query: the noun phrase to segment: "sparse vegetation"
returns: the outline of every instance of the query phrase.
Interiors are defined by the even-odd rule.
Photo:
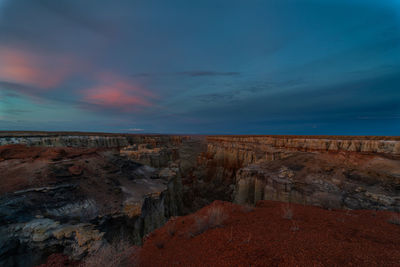
[[[173,218],[169,221],[171,222],[168,222],[167,227],[167,231],[170,236],[174,236],[176,232],[176,223],[174,219]]]
[[[400,214],[394,214],[389,218],[388,222],[393,224],[398,225],[400,226]]]
[[[131,245],[126,241],[120,241],[118,242],[114,242],[114,244],[107,244],[102,246],[98,250],[87,257],[79,267],[95,267],[102,266],[115,267],[136,266],[135,257],[137,253],[137,248]]]
[[[285,219],[289,219],[290,221],[293,217],[293,211],[290,205],[288,203],[287,205],[283,205],[282,207],[283,213],[283,218]]]
[[[160,249],[163,249],[165,244],[165,242],[161,240],[157,240],[155,243],[156,247]]]
[[[242,243],[247,244],[249,244],[251,240],[252,236],[252,235],[250,232],[249,235]]]
[[[233,240],[233,228],[231,225],[230,234],[230,238],[229,236],[228,242],[232,242]]]
[[[202,233],[208,229],[209,228],[208,225],[207,218],[203,217],[199,217],[197,216],[193,219],[195,219],[194,225],[193,225],[192,229],[189,234],[190,234],[191,237],[198,235]]]
[[[295,232],[293,231],[298,231],[300,229],[298,224],[294,221],[292,221],[292,224],[291,231]]]
[[[206,231],[206,230],[214,228],[223,226],[224,221],[227,219],[227,215],[223,208],[218,206],[212,206],[208,211],[205,217],[200,217],[196,216],[195,218],[195,222],[193,228],[190,232],[190,236],[195,236],[200,234]]]
[[[226,219],[227,219],[227,215],[223,208],[218,206],[212,206],[208,212],[208,220],[209,228],[221,227]]]

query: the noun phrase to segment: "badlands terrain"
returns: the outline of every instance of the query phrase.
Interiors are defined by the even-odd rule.
[[[100,259],[103,266],[266,266],[344,266],[398,266],[400,262],[400,137],[342,136],[196,136],[105,134],[95,133],[15,132],[0,132],[0,266],[34,266],[42,264],[49,266],[98,266]]]

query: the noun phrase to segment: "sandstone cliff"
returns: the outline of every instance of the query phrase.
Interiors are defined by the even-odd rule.
[[[273,200],[321,206],[325,208],[376,209],[386,209],[400,212],[400,167],[399,160],[388,159],[373,155],[363,155],[340,153],[321,153],[297,152],[283,159],[250,165],[239,170],[236,177],[236,188],[234,194],[234,201],[238,203],[255,203],[260,200]]]
[[[200,203],[218,199],[229,200],[234,200],[239,203],[249,202],[253,203],[261,199],[269,199],[319,205],[329,207],[369,208],[398,210],[400,205],[398,198],[400,194],[400,137],[383,137],[335,136],[329,137],[317,136],[207,136],[207,151],[199,157],[196,175],[191,185],[198,194]],[[293,181],[288,181],[284,175],[287,165],[293,165],[293,156],[298,163],[294,170],[289,170],[289,175],[296,176],[297,189],[302,187],[303,193],[299,193],[293,189]],[[321,169],[322,159],[332,161],[325,164],[328,171]],[[281,174],[277,169],[273,174],[272,169],[273,164],[281,166]],[[307,172],[298,173],[297,167],[302,168],[308,165]],[[327,205],[322,198],[337,198]],[[338,182],[330,184],[331,179],[341,180],[338,188]],[[331,185],[334,189],[335,193],[328,193]],[[318,182],[324,185],[315,187]]]

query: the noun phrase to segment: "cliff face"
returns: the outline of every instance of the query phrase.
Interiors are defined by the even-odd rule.
[[[2,185],[0,189],[0,266],[32,266],[43,261],[49,255],[56,252],[62,252],[79,260],[105,243],[123,239],[135,244],[141,244],[143,237],[166,222],[171,217],[184,213],[182,177],[194,170],[199,142],[190,140],[186,136],[143,135],[91,134],[83,135],[79,133],[1,133],[0,139],[0,178]]]
[[[381,138],[373,137],[369,139],[365,137],[333,137],[329,139],[322,137],[309,137],[305,138],[272,136],[209,136],[207,140],[207,151],[199,159],[199,168],[205,171],[196,177],[207,184],[213,184],[209,188],[219,199],[232,200],[238,203],[255,203],[261,199],[271,200],[288,201],[322,206],[330,208],[366,208],[400,210],[400,141],[395,138]]]
[[[250,164],[259,162],[276,160],[285,158],[296,152],[303,152],[305,151],[319,153],[342,153],[371,154],[397,158],[400,158],[400,138],[381,138],[384,140],[376,139],[379,137],[372,137],[368,139],[365,137],[331,137],[331,139],[320,137],[309,137],[305,138],[272,136],[209,136],[207,139],[207,151],[200,159],[201,164],[213,168],[217,168],[218,177],[220,172],[228,175],[221,175],[232,178],[232,172]]]
[[[106,242],[121,239],[126,239],[133,244],[141,244],[143,236],[164,224],[169,217],[182,214],[182,186],[178,173],[179,169],[176,163],[170,161],[165,168],[156,168],[133,161],[120,153],[119,149],[100,148],[42,147],[29,147],[22,145],[7,145],[0,147],[0,177],[2,185],[0,192],[0,266],[32,266],[42,262],[50,253],[61,252],[70,255],[75,259],[80,259]]]
[[[388,159],[376,156],[339,153],[320,153],[298,152],[286,158],[274,161],[250,165],[241,169],[237,172],[234,199],[235,203],[255,203],[260,200],[274,200],[320,206],[326,208],[375,209],[386,209],[400,212],[400,167],[399,160]]]
[[[90,134],[92,135],[78,133],[74,134],[58,134],[60,133],[47,134],[43,133],[39,134],[16,134],[4,133],[0,135],[0,145],[17,144],[21,144],[29,146],[64,147],[75,147],[98,148],[121,148],[130,146],[135,147],[141,144],[147,146],[149,148],[180,145],[179,144],[190,137],[185,136],[153,135],[106,134]]]
[[[251,136],[247,137],[237,136],[211,136],[207,138],[208,148],[208,157],[221,158],[240,165],[245,165],[260,160],[272,160],[280,158],[289,152],[298,151],[323,152],[348,152],[380,154],[394,156],[400,156],[400,138],[387,138],[378,139],[378,137],[370,137],[370,140],[366,137],[339,137],[305,137],[301,138],[297,137],[273,136]]]
[[[0,145],[15,144],[22,144],[30,146],[36,146],[59,147],[81,147],[100,148],[104,148],[123,147],[129,145],[127,138],[122,136],[80,136],[78,135],[74,136],[16,136],[0,137]]]
[[[121,147],[120,152],[121,154],[126,156],[132,160],[143,164],[158,168],[167,167],[170,162],[175,161],[179,159],[179,149],[182,144],[182,142],[188,139],[188,137],[182,137],[172,136],[168,137],[166,136],[162,138],[144,138],[137,140],[128,139],[130,144],[125,146]]]

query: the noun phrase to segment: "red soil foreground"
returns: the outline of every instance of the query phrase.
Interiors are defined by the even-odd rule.
[[[290,208],[293,213],[292,219],[285,219],[283,215],[287,204],[271,201],[261,201],[252,212],[244,207],[226,202],[217,201],[192,215],[171,219],[166,225],[150,234],[139,254],[139,266],[400,266],[400,226],[387,222],[396,214],[389,212],[359,210],[361,211],[327,210],[316,207],[291,204]],[[210,210],[216,207],[222,207],[227,216],[222,227],[213,228],[193,237],[190,233],[196,226],[195,220],[207,215]]]
[[[257,206],[253,209],[227,202],[216,201],[210,205],[191,215],[171,219],[166,225],[150,234],[146,239],[143,248],[138,249],[138,253],[131,257],[132,264],[127,266],[400,266],[400,226],[389,222],[396,216],[400,215],[392,212],[363,210],[355,211],[336,210],[330,211],[315,207],[269,201],[260,201]],[[222,226],[209,229],[196,235],[190,234],[197,231],[196,222],[201,218],[208,217],[210,210],[214,210],[221,208],[226,217]],[[78,263],[69,261],[64,256],[57,254],[51,256],[47,262],[41,267],[49,267],[78,266]],[[289,208],[293,214],[291,219],[284,216]]]
[[[391,212],[362,210],[356,211],[335,210],[331,211],[315,207],[269,201],[262,201],[252,210],[246,207],[237,205],[227,202],[215,201],[214,203],[191,215],[171,219],[166,225],[150,234],[146,239],[143,248],[139,248],[137,253],[131,256],[130,263],[126,266],[400,266],[400,226],[389,222],[399,215]],[[219,207],[227,217],[222,226],[206,230],[202,233],[196,233],[196,223],[199,219],[208,217],[210,210],[214,210]],[[69,261],[66,257],[59,254],[51,255],[46,263],[40,267],[51,267],[80,266],[77,262]],[[284,217],[288,209],[292,211],[293,215],[292,219]]]

